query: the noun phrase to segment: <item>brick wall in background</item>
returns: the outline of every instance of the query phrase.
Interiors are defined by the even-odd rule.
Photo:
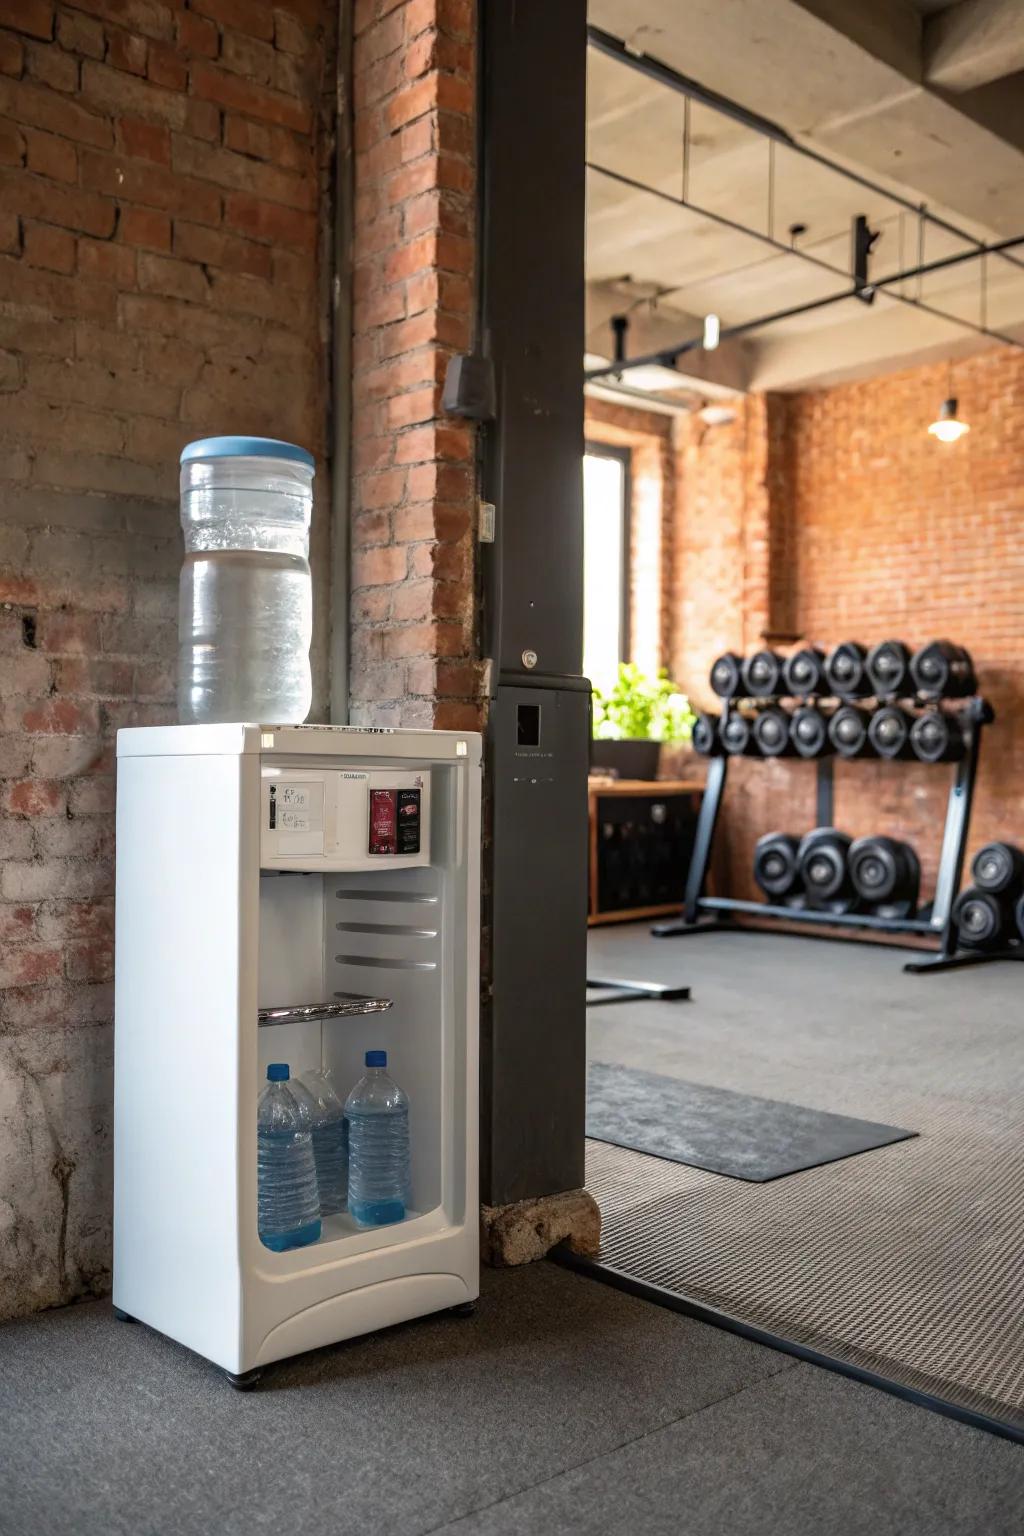
[[[351,717],[357,723],[477,728],[481,718],[475,601],[475,442],[471,426],[441,414],[440,398],[447,360],[471,346],[474,250],[474,7],[470,0],[357,0],[354,49],[355,171]]]
[[[326,698],[326,362],[323,284],[336,7],[314,0],[5,0],[0,6],[0,682],[0,1313],[24,1311],[104,1287],[109,1277],[113,734],[118,726],[173,719],[177,574],[182,554],[177,515],[177,455],[196,435],[241,431],[293,438],[316,452],[320,472],[313,556],[319,621],[313,662],[318,707]]]
[[[1024,843],[1024,818],[1019,789],[1024,767],[1024,354],[1001,348],[955,365],[955,388],[972,431],[955,446],[929,439],[925,429],[949,387],[945,364],[759,404],[749,400],[735,424],[703,430],[692,420],[679,428],[678,605],[681,620],[673,652],[675,671],[694,697],[708,704],[707,667],[718,650],[756,647],[764,635],[798,634],[827,647],[849,637],[868,642],[894,635],[913,645],[941,636],[968,645],[999,719],[985,736],[970,847],[997,836]],[[934,878],[951,769],[867,761],[836,767],[836,823],[854,835],[877,831],[909,838],[921,854],[926,887]],[[807,830],[813,811],[813,765],[740,762],[732,766],[723,825],[727,877],[734,894],[754,895],[749,875],[753,842],[766,829]]]

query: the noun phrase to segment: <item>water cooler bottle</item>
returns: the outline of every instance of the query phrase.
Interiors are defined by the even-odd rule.
[[[266,1363],[421,1315],[470,1302],[478,1295],[478,1022],[480,739],[475,734],[338,727],[213,724],[122,730],[118,736],[115,1063],[114,1307],[207,1357],[242,1385]],[[346,1214],[324,1217],[320,1242],[280,1254],[263,1247],[257,1232],[257,1102],[270,1061],[287,1061],[293,1072],[328,1067],[342,1097],[362,1074],[364,1052],[386,1049],[390,1071],[409,1096],[412,1181],[407,1217],[395,1225],[360,1230]]]

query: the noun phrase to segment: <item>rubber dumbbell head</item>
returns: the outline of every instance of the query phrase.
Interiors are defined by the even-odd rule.
[[[805,647],[793,654],[784,662],[783,675],[785,691],[788,696],[800,698],[825,693],[828,689],[825,674],[825,653],[817,647]]]
[[[697,715],[693,726],[691,739],[694,750],[701,756],[708,757],[721,755],[724,749],[719,733],[720,719],[718,715],[702,712]]]
[[[952,921],[956,928],[959,943],[962,948],[986,950],[1000,948],[1012,934],[1013,918],[1012,906],[1000,895],[971,886],[961,893],[953,904]]]
[[[747,697],[766,698],[779,695],[782,689],[783,662],[781,657],[775,652],[769,649],[763,649],[756,652],[744,662],[742,671],[744,692]]]
[[[877,756],[888,759],[900,759],[914,756],[910,739],[914,717],[896,705],[884,705],[871,715],[868,730],[869,741]]]
[[[829,737],[828,718],[817,706],[803,705],[795,710],[790,718],[790,739],[799,755],[806,758],[817,758],[830,755],[834,749]]]
[[[849,849],[848,864],[851,881],[859,897],[882,915],[895,916],[911,916],[916,908],[920,884],[920,865],[915,850],[907,843],[882,836],[867,836],[856,840]]]
[[[866,661],[867,672],[875,695],[882,698],[905,697],[913,690],[910,670],[911,654],[909,648],[900,640],[886,640],[874,646],[869,652]]]
[[[829,737],[839,757],[850,759],[865,755],[871,750],[868,732],[870,717],[868,712],[853,705],[846,704],[836,710],[829,722]]]
[[[735,756],[756,754],[756,743],[754,739],[751,722],[748,718],[734,711],[722,723],[720,729],[721,740],[727,754]]]
[[[828,907],[834,910],[849,909],[853,892],[848,869],[848,853],[851,843],[849,836],[832,828],[818,828],[809,833],[801,840],[798,850],[798,863],[801,879],[810,905],[817,907]]]
[[[965,748],[962,727],[956,716],[944,713],[937,708],[928,710],[917,717],[911,729],[910,737],[912,750],[919,760],[931,763],[958,761],[964,756]]]
[[[930,642],[914,654],[911,661],[911,672],[914,684],[918,692],[928,697],[944,698],[966,697],[976,692],[977,684],[973,663],[966,649],[949,641],[939,640]]]
[[[972,882],[977,888],[996,894],[1011,892],[1015,894],[1024,888],[1024,855],[1018,847],[1005,842],[994,841],[983,846],[974,857],[971,867]]]
[[[710,673],[710,684],[714,692],[721,698],[730,699],[737,697],[742,690],[742,660],[734,653],[728,652],[721,655],[713,662]]]
[[[771,899],[782,899],[794,893],[801,885],[798,862],[798,838],[785,833],[774,832],[766,834],[759,839],[755,847],[753,874],[755,881],[762,891]]]
[[[840,644],[828,655],[825,666],[826,676],[830,692],[839,698],[852,698],[868,696],[872,691],[872,685],[867,673],[865,649],[856,642],[849,641]]]
[[[781,757],[795,755],[795,749],[791,742],[790,715],[778,705],[769,705],[758,712],[753,725],[754,737],[761,755],[765,757]]]

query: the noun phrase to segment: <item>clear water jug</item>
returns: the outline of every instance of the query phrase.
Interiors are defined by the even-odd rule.
[[[310,643],[312,632],[312,594],[308,554],[314,460],[303,448],[271,439],[223,437],[189,443],[181,455],[180,502],[186,554],[179,586],[179,717],[183,723],[249,721],[273,724],[302,723],[311,707]]]
[[[310,1116],[305,1108],[301,1108],[289,1088],[290,1069],[287,1064],[275,1063],[267,1067],[268,1084],[259,1101],[257,1119],[258,1145],[258,1232],[264,1246],[279,1252],[317,1242],[321,1235],[320,1209]]]
[[[370,1050],[365,1055],[366,1072],[352,1090],[345,1103],[345,1114],[349,1124],[349,1166],[348,1203],[350,1215],[360,1226],[376,1226],[404,1220],[409,1197],[410,1169],[409,1116],[408,1097],[386,1072],[387,1054],[380,1050]]]

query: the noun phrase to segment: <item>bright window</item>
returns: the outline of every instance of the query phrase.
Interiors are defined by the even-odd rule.
[[[629,457],[628,451],[589,446],[584,458],[584,622],[583,673],[595,687],[607,692],[616,679],[618,664],[627,657],[628,638],[626,630],[626,539]]]

